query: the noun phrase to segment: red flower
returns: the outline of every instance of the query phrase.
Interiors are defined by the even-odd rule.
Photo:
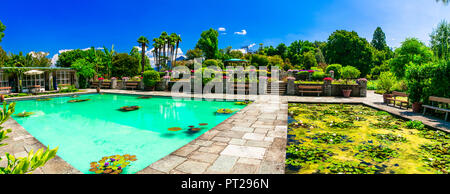
[[[330,77],[326,77],[322,80],[327,81],[331,81],[334,80]]]
[[[99,80],[103,80],[105,79],[101,77],[99,78],[97,79]]]
[[[313,70],[308,70],[309,73],[313,73],[315,71]]]

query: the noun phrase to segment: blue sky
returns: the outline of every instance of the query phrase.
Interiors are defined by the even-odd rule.
[[[230,45],[234,48],[252,44],[276,45],[282,42],[288,44],[296,40],[316,40],[325,41],[331,33],[337,29],[354,30],[361,36],[371,40],[373,32],[380,25],[386,34],[389,46],[397,48],[406,37],[416,37],[428,43],[429,35],[434,27],[443,19],[450,20],[450,5],[446,6],[433,0],[288,0],[269,1],[265,0],[191,0],[187,1],[167,0],[45,0],[36,1],[28,0],[8,0],[0,2],[0,21],[7,26],[3,40],[0,44],[7,52],[20,52],[41,51],[50,52],[49,58],[63,49],[86,48],[91,46],[100,47],[105,46],[110,48],[113,43],[118,52],[129,52],[140,35],[144,35],[151,40],[163,31],[179,33],[184,41],[180,45],[183,52],[194,47],[202,31],[212,28],[225,28],[219,37],[220,49]]]

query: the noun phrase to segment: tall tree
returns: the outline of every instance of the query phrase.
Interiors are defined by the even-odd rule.
[[[197,43],[196,48],[198,48],[202,50],[204,54],[206,59],[216,59],[218,55],[218,32],[214,29],[209,29],[209,30],[202,32],[201,36]]]
[[[344,66],[350,65],[358,68],[361,72],[361,76],[365,77],[371,68],[372,64],[373,53],[374,49],[366,39],[359,37],[357,33],[354,31],[351,32],[343,30],[339,30],[331,34],[325,47],[325,53],[326,61],[330,64],[340,64]]]
[[[1,42],[3,37],[4,37],[5,34],[3,32],[6,28],[5,24],[4,26],[3,24],[0,20],[0,42]]]
[[[420,41],[416,38],[408,38],[402,43],[401,47],[395,50],[395,56],[390,61],[390,65],[391,69],[395,74],[399,78],[403,78],[405,75],[406,66],[412,63],[420,65],[433,61],[433,53],[430,48],[427,47],[424,43]]]
[[[146,37],[142,36],[140,36],[137,41],[141,46],[142,50],[141,52],[142,54],[141,53],[142,58],[141,65],[142,69],[141,67],[141,75],[143,76],[144,71],[145,67],[145,53],[146,47],[149,43],[149,41]]]
[[[373,38],[371,43],[373,47],[374,47],[379,51],[385,50],[385,49],[387,46],[386,42],[386,38],[385,34],[382,30],[381,27],[377,27],[375,31],[374,30]]]
[[[440,2],[441,1],[446,5],[447,5],[449,1],[447,0],[436,0],[436,2]]]
[[[109,50],[105,47],[103,47],[104,53],[105,51],[106,59],[106,64],[108,76],[111,76],[112,61],[114,56],[116,53],[114,49],[114,45],[113,44],[111,50]]]
[[[179,44],[182,40],[180,35],[176,35],[176,37],[174,41],[176,42],[175,56],[174,63],[172,66],[172,67],[176,65],[176,61],[178,52]]]
[[[443,59],[450,59],[450,23],[444,20],[438,25],[437,29],[434,29],[431,35],[430,34],[431,42],[431,47],[436,56]]]

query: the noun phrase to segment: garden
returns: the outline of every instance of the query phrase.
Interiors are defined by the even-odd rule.
[[[286,150],[286,173],[291,174],[387,174],[448,174],[450,170],[450,134],[427,127],[419,121],[405,121],[386,112],[377,110],[363,105],[333,104],[308,104],[290,103],[289,107],[288,144]]]

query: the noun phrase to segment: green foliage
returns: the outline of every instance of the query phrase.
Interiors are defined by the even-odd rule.
[[[76,73],[79,77],[79,87],[82,88],[87,88],[88,84],[88,79],[92,78],[96,73],[95,69],[94,68],[94,64],[91,63],[85,59],[78,59],[70,66],[77,71],[76,72]]]
[[[399,134],[397,135],[390,133],[386,134],[382,134],[372,133],[371,136],[373,136],[380,141],[385,143],[396,142],[407,142],[407,139]]]
[[[289,145],[286,149],[286,163],[287,165],[298,166],[302,166],[306,164],[310,164],[315,163],[324,162],[328,161],[332,154],[330,151],[314,148],[307,147],[302,145]]]
[[[23,174],[28,173],[40,167],[44,166],[47,161],[55,157],[58,148],[53,149],[49,149],[48,146],[45,152],[41,147],[35,154],[32,149],[29,153],[27,157],[23,157],[17,158],[9,153],[5,153],[5,157],[0,157],[0,161],[1,160],[6,158],[7,162],[5,167],[0,167],[0,174]],[[15,110],[15,102],[10,103],[7,107],[6,102],[3,102],[3,108],[0,114],[0,125],[1,125],[8,120]],[[6,134],[11,132],[11,129],[3,130],[3,127],[0,126],[0,142],[8,137]],[[6,144],[0,144],[0,146],[4,146]]]
[[[350,79],[354,79],[358,78],[361,73],[358,69],[352,66],[346,66],[341,69],[341,77],[347,81],[347,83]]]
[[[153,87],[157,84],[156,83],[160,81],[160,77],[159,73],[153,70],[149,70],[151,71],[145,71],[143,75],[143,77],[144,85],[149,87]]]
[[[374,166],[370,166],[362,163],[352,161],[340,162],[333,161],[328,168],[329,169],[331,173],[338,174],[375,174],[375,173],[380,170]]]
[[[409,97],[412,102],[422,102],[427,103],[429,96],[437,96],[449,98],[450,94],[448,88],[450,88],[450,61],[441,60],[431,63],[427,63],[422,65],[411,63],[408,66],[406,70],[406,79]]]
[[[0,20],[0,41],[1,43],[2,39],[5,35],[3,31],[7,28],[6,27]]]
[[[398,152],[383,145],[363,144],[365,145],[360,145],[356,147],[359,151],[358,155],[356,157],[358,158],[369,157],[373,159],[374,161],[379,162],[383,162],[388,160],[391,158],[397,157],[399,156]]]
[[[323,80],[324,77],[325,79],[326,75],[324,72],[319,71],[315,71],[312,75],[311,77],[313,81],[314,80],[319,81]]]
[[[426,165],[439,171],[443,173],[450,173],[450,143],[439,143],[437,144],[425,144],[420,146],[420,149],[422,153],[421,157],[423,161],[424,161]]]
[[[233,110],[229,109],[218,109],[216,112],[216,113],[221,114],[230,114],[234,112]]]
[[[68,51],[62,53],[58,56],[58,60],[56,65],[60,67],[71,67],[77,60],[82,59],[86,60],[87,58],[88,53],[89,52],[78,49],[74,50]]]
[[[303,63],[302,63],[306,69],[311,69],[313,67],[317,66],[317,62],[315,56],[314,51],[309,51],[303,54]]]
[[[373,39],[372,40],[371,45],[379,51],[380,51],[384,50],[387,46],[386,42],[386,38],[385,34],[382,30],[381,27],[377,27],[373,35]]]
[[[411,120],[413,121],[409,121],[405,122],[405,127],[411,129],[416,129],[421,130],[425,128],[425,126],[421,121],[415,120]]]
[[[333,63],[347,65],[356,67],[360,70],[363,77],[369,73],[371,67],[374,48],[369,44],[365,38],[359,37],[357,33],[353,31],[351,32],[343,30],[337,30],[328,38],[328,42],[325,48],[325,56],[328,63],[335,64]]]
[[[326,132],[328,133],[322,133],[316,134],[311,137],[312,140],[313,138],[313,142],[318,143],[334,144],[338,144],[343,143],[348,140],[348,137],[346,135],[334,133],[330,133]]]
[[[209,30],[202,32],[200,39],[199,39],[195,48],[197,48],[202,50],[204,54],[206,59],[216,59],[218,55],[218,32],[214,29],[209,29]]]
[[[90,164],[91,168],[89,171],[93,172],[96,174],[119,174],[123,172],[123,169],[130,165],[131,162],[137,160],[135,155],[132,155],[126,154],[124,155],[116,155],[104,157],[101,160],[97,162],[91,162]]]
[[[59,92],[62,93],[68,93],[80,91],[74,86],[76,85],[69,85],[68,87],[60,90]]]
[[[278,55],[273,55],[275,56],[270,56],[267,58],[269,62],[268,67],[270,69],[274,66],[278,67],[278,69],[280,69],[284,66],[284,62],[282,58]]]
[[[134,76],[139,74],[139,60],[125,53],[121,53],[116,55],[113,59],[112,74],[113,77],[134,77]]]
[[[204,55],[202,50],[198,48],[193,49],[191,50],[192,49],[187,50],[186,55],[187,58],[190,59],[200,58],[204,56],[202,55]]]
[[[251,56],[250,62],[252,65],[261,66],[267,66],[269,65],[269,61],[268,57],[263,55],[258,54],[254,54],[252,55]]]
[[[450,23],[444,20],[438,24],[438,26],[436,30],[435,28],[430,36],[431,40],[431,48],[437,57],[448,60],[450,59]]]
[[[212,59],[207,59],[209,60],[205,60],[202,64],[203,67],[211,67],[209,66],[220,67],[222,70],[223,68],[223,64],[220,64],[222,63],[218,60]]]
[[[309,78],[309,74],[311,74],[307,71],[300,71],[297,73],[299,80],[308,80]]]
[[[381,89],[385,91],[386,93],[390,93],[393,86],[395,82],[395,76],[390,72],[382,72],[380,75],[377,85],[377,89]]]
[[[15,115],[15,116],[20,117],[26,117],[30,116],[34,114],[34,112],[29,112],[23,111],[23,112],[16,114]]]
[[[420,131],[418,135],[421,137],[432,140],[434,140],[438,142],[446,142],[450,141],[450,134],[439,130],[430,130],[424,129]]]
[[[395,54],[394,58],[390,61],[390,65],[391,69],[395,74],[399,78],[403,78],[405,75],[405,70],[408,64],[412,63],[420,65],[426,63],[431,62],[433,57],[433,52],[422,42],[415,38],[409,38],[402,42],[401,47],[395,50]]]
[[[330,64],[332,65],[328,65],[325,71],[329,75],[331,70],[334,71],[334,79],[340,79],[341,77],[341,75],[342,65],[338,64]]]
[[[23,174],[31,172],[40,167],[44,166],[46,162],[55,157],[58,149],[58,147],[51,149],[48,146],[47,148],[44,152],[43,148],[37,150],[35,154],[32,149],[29,153],[27,157],[21,157],[17,158],[12,155],[8,153],[5,154],[7,160],[7,164],[6,167],[0,167],[0,174]],[[2,159],[1,157],[0,160]]]

